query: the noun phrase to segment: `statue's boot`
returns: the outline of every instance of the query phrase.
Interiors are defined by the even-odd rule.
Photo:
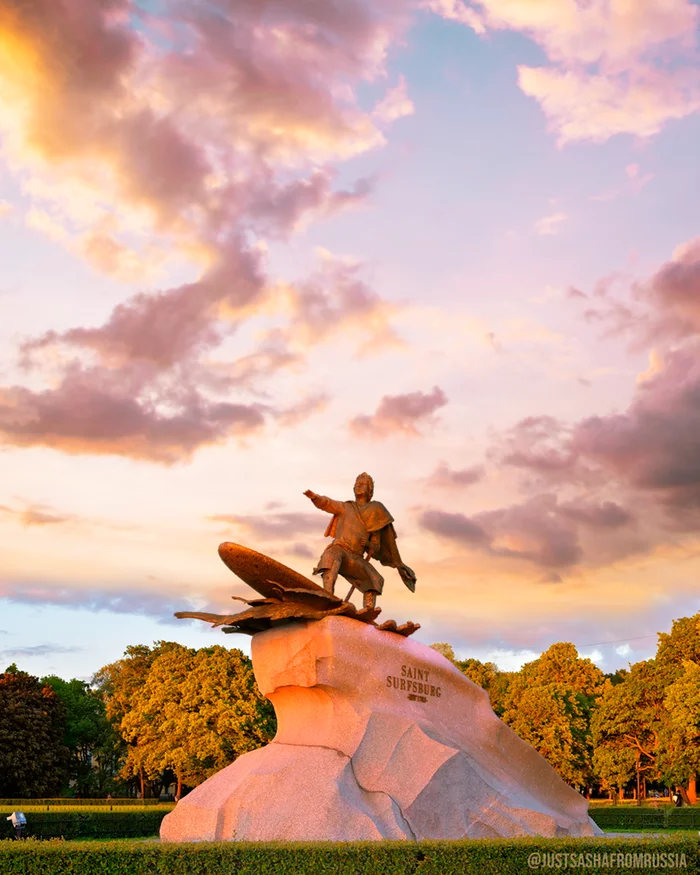
[[[376,603],[376,593],[372,591],[363,593],[363,609],[374,610]]]
[[[341,562],[340,558],[333,561],[333,562],[330,568],[323,571],[322,578],[324,590],[334,595],[334,589],[340,568]]]

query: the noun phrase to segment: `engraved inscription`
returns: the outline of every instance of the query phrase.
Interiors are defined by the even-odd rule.
[[[386,679],[386,686],[392,689],[409,693],[408,700],[426,702],[429,697],[441,698],[441,687],[430,683],[430,671],[408,665],[401,665],[401,676],[388,675]]]

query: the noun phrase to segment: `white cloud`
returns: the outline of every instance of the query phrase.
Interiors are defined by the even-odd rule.
[[[541,651],[525,650],[504,650],[500,649],[491,651],[487,654],[486,661],[494,662],[501,671],[519,671],[524,665],[537,659],[541,656]]]
[[[535,233],[541,236],[553,236],[559,233],[561,224],[567,219],[567,214],[560,211],[543,217],[536,222],[534,227]]]
[[[589,653],[581,653],[579,654],[581,658],[588,659],[594,663],[599,666],[605,662],[605,658],[603,654],[599,649],[596,648]]]

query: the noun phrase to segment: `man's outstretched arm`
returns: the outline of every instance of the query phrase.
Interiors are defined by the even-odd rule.
[[[316,507],[334,515],[340,515],[343,511],[343,502],[336,501],[328,497],[319,495],[310,490],[305,490],[304,495],[308,497]]]

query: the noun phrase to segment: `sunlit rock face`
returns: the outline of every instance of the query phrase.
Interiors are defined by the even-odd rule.
[[[160,837],[165,841],[220,840],[293,840],[448,839],[530,835],[553,836],[591,836],[600,832],[588,815],[587,801],[563,781],[544,759],[494,715],[486,693],[439,653],[419,643],[345,617],[330,617],[318,622],[298,622],[254,635],[252,660],[260,690],[274,702],[279,729],[273,743],[241,757],[188,794],[163,821]]]

